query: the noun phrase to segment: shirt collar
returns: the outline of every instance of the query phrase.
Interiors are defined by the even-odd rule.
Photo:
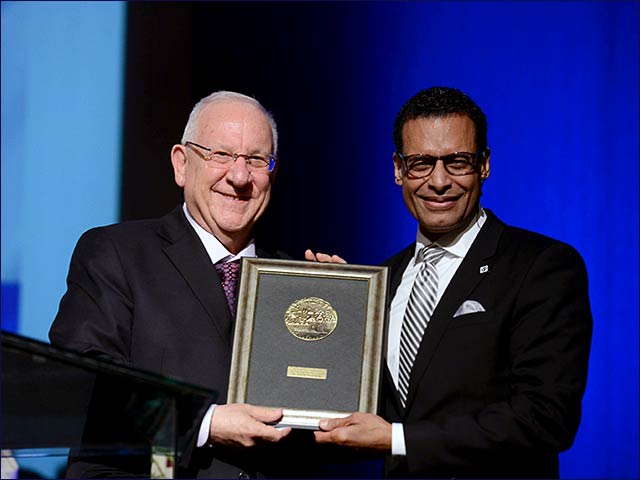
[[[186,203],[183,203],[183,210],[188,221],[193,228],[203,244],[213,264],[224,263],[244,257],[256,257],[255,240],[251,239],[245,248],[235,255],[228,251],[224,245],[212,234],[208,232],[198,224],[187,209]]]
[[[431,242],[426,236],[424,236],[418,227],[414,257],[414,264],[422,262],[422,249],[426,246],[434,244],[445,250],[445,255],[462,258],[466,255],[472,244],[486,220],[487,216],[482,207],[480,207],[473,221],[468,225],[466,229],[453,236],[448,235],[444,235],[435,242]]]

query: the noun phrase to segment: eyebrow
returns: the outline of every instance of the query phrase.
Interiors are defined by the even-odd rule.
[[[234,152],[234,149],[230,147],[224,145],[220,145],[216,147],[212,146],[208,146],[213,150],[211,151],[219,151]],[[271,155],[271,154],[268,148],[267,151],[263,151],[259,149],[253,149],[255,150],[250,150],[246,152],[244,152],[248,155],[262,154],[263,155]]]

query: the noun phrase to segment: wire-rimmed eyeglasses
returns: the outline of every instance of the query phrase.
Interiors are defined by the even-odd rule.
[[[191,141],[185,141],[183,145],[187,146],[196,147],[201,150],[202,156],[206,162],[207,166],[213,168],[229,168],[238,158],[242,158],[245,162],[247,168],[250,172],[261,173],[270,173],[274,171],[277,163],[276,157],[272,155],[232,153],[222,150],[215,150],[209,147],[204,146]]]

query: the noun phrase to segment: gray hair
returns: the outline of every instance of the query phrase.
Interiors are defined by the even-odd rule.
[[[269,123],[272,132],[273,150],[272,154],[277,156],[278,136],[277,127],[274,119],[271,113],[266,110],[255,98],[231,91],[217,91],[200,100],[194,107],[189,116],[183,135],[181,142],[183,143],[194,138],[197,130],[199,117],[205,106],[214,103],[219,103],[232,101],[249,103],[255,106],[264,113]]]

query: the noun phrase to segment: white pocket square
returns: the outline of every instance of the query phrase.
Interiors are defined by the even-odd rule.
[[[486,311],[484,307],[478,302],[473,300],[467,300],[462,303],[453,316],[454,318],[459,316],[468,314],[476,312],[482,312]]]

